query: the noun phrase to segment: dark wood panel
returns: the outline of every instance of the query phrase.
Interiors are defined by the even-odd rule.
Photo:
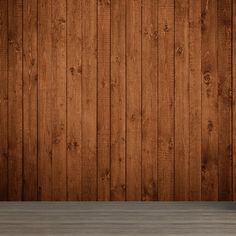
[[[189,110],[189,124],[190,128],[189,147],[189,200],[196,201],[201,199],[201,108],[202,110],[201,103],[201,52],[201,1],[190,0],[189,5]]]
[[[38,196],[39,200],[52,200],[52,105],[52,96],[51,92],[52,88],[52,46],[51,29],[52,25],[51,18],[51,2],[46,0],[38,0]]]
[[[38,186],[37,187],[38,182],[37,169],[38,168],[37,161],[38,153],[37,144],[38,140],[37,129],[38,119],[37,115],[38,109],[37,105],[38,103],[38,86],[38,76],[37,65],[38,65],[37,48],[37,0],[24,2],[23,9],[23,51],[24,49],[23,58],[23,80],[24,84],[23,91],[23,104],[24,112],[23,110],[24,118],[24,143],[23,147],[24,151],[24,164],[23,169],[24,174],[23,178],[24,182],[23,200],[37,200]]]
[[[202,23],[201,30],[202,30],[201,61],[202,83],[202,192],[201,190],[203,200],[218,200],[218,104],[218,92],[217,61],[217,44],[216,37],[217,27],[217,2],[215,1],[202,0],[201,12],[202,20],[201,18]]]
[[[111,3],[111,200],[125,200],[126,196],[126,123],[125,119],[126,111],[126,69],[125,67],[126,63],[126,59],[125,55],[126,51],[125,42],[126,36],[125,32],[126,28],[125,20],[126,14],[126,6],[125,1],[116,0],[112,0]]]
[[[0,200],[7,200],[8,196],[8,127],[8,70],[8,14],[8,8],[7,1],[1,0],[0,3],[0,85],[1,83],[0,90],[0,147]]]
[[[157,90],[158,82],[158,71],[157,67],[158,63],[158,2],[154,0],[148,0],[143,3],[142,12],[142,200],[157,200],[157,146],[158,142],[157,137],[157,125],[158,109],[157,105],[158,101],[157,97],[158,89]]]
[[[97,16],[97,0],[92,0],[88,1],[84,0],[82,2],[82,41],[83,39],[82,48],[82,200],[96,200],[97,198],[97,129],[96,125],[97,123],[97,22],[96,24]]]
[[[127,108],[126,115],[127,124],[126,129],[126,138],[127,136],[126,145],[127,145],[126,150],[127,165],[126,167],[127,177],[126,184],[127,182],[126,190],[127,200],[141,200],[141,0],[128,0],[126,6],[127,7],[126,14],[126,85],[127,85],[126,89],[127,93],[126,108]]]
[[[189,11],[189,4],[188,0],[176,0],[175,3],[175,200],[189,200],[189,138],[190,134],[189,113],[189,108],[190,104],[189,99],[190,94],[189,93]]]
[[[236,180],[235,182],[236,176],[236,1],[233,1],[233,5],[232,7],[233,15],[232,13],[233,19],[232,17],[233,22],[232,29],[233,29],[232,36],[232,61],[232,66],[233,66],[232,70],[233,74],[232,81],[233,88],[232,86],[233,94],[233,99],[232,108],[233,114],[232,116],[233,120],[232,125],[233,143],[232,147],[233,161],[233,179],[232,177],[233,183],[233,199],[235,202],[236,198]]]
[[[23,4],[22,0],[9,0],[8,3],[8,156],[8,200],[21,200],[23,195],[22,190],[23,182],[22,178],[23,174],[22,166],[23,150],[23,87],[22,69],[23,57],[22,59],[23,54],[22,35],[23,37],[22,28]]]
[[[157,183],[158,189],[158,200],[174,200],[174,113],[175,109],[174,102],[174,84],[175,86],[174,77],[174,36],[175,32],[174,19],[174,0],[160,0],[158,8],[158,28],[159,32],[158,43],[158,114],[157,120],[158,134],[158,179]]]
[[[218,155],[219,159],[219,200],[232,200],[232,149],[231,151],[232,143],[232,131],[231,133],[232,123],[231,109],[232,103],[232,60],[231,40],[232,36],[231,34],[232,26],[232,5],[231,7],[232,1],[230,0],[219,0],[217,7],[217,46],[218,84],[218,106],[219,120],[218,118],[219,126],[219,136],[218,140],[219,144],[219,151]]]
[[[53,107],[52,112],[52,183],[53,191],[52,200],[66,200],[67,196],[66,165],[66,97],[66,0],[52,0],[51,18],[52,20],[52,58],[51,56],[52,64],[52,92],[51,90],[52,98],[52,103]]]
[[[235,22],[236,2],[229,0],[95,0],[33,0],[29,1],[17,0],[0,0],[0,200],[129,200],[236,200],[236,181],[235,88],[236,64],[235,66]]]
[[[82,95],[81,91],[82,73],[82,6],[81,1],[73,0],[67,0],[67,170],[68,200],[82,200],[81,191],[81,186],[82,170],[81,166],[82,162],[81,143],[81,137],[82,131],[81,133],[82,124],[81,126],[82,108]]]
[[[98,92],[98,108],[97,126],[98,132],[97,145],[98,151],[97,155],[98,161],[98,200],[110,200],[110,153],[111,149],[110,142],[111,135],[110,130],[111,126],[110,120],[111,112],[110,114],[111,107],[110,98],[111,90],[110,92],[111,69],[111,21],[111,6],[110,2],[105,0],[98,1]]]

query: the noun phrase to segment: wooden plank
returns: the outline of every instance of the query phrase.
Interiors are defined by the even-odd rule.
[[[127,89],[126,87],[127,95],[127,111],[126,115],[127,123],[127,145],[126,149],[127,167],[126,165],[127,173],[126,188],[127,200],[141,200],[141,132],[141,0],[131,0],[127,1],[126,20],[126,57],[127,55],[126,67],[127,75],[126,79]]]
[[[52,27],[51,18],[51,1],[45,0],[38,0],[38,196],[39,200],[52,200],[52,105],[52,96],[51,92],[52,88],[52,50],[51,25]]]
[[[24,88],[23,92],[24,124],[24,162],[23,171],[24,175],[23,178],[24,182],[23,195],[23,199],[33,201],[37,200],[37,192],[38,188],[37,183],[38,182],[37,175],[37,83],[38,79],[37,62],[37,0],[31,1],[25,1],[23,7],[23,47],[24,51],[23,58],[23,74]]]
[[[158,76],[158,8],[158,2],[154,0],[148,0],[143,2],[142,11],[142,96],[141,94],[142,102],[142,200],[157,200],[157,142],[158,144],[157,135],[157,112],[158,108],[157,104]],[[137,90],[132,93],[137,94]]]
[[[22,200],[22,143],[23,145],[22,136],[22,124],[23,120],[22,101],[22,85],[23,87],[22,78],[22,15],[23,7],[22,0],[9,0],[8,3],[8,67],[8,142],[9,153],[8,164],[8,188],[9,200]]]
[[[53,108],[52,113],[52,176],[53,200],[66,200],[67,196],[66,163],[66,0],[52,0],[52,11],[51,15],[52,21],[52,92],[51,90]]]
[[[174,0],[160,0],[158,10],[159,19],[158,17],[159,39],[158,50],[159,54],[158,63],[158,124],[158,200],[174,200],[174,108],[174,55]]]
[[[218,156],[219,166],[219,200],[232,200],[232,131],[231,133],[232,123],[231,109],[232,101],[232,88],[231,86],[232,82],[231,78],[232,78],[231,40],[232,32],[231,34],[232,22],[232,0],[219,0],[217,7],[217,51],[218,59],[217,57],[218,73],[218,108],[219,120],[218,118],[219,126],[219,142],[218,146],[219,150]]]
[[[126,147],[126,124],[125,120],[126,110],[126,74],[125,65],[126,61],[125,54],[125,26],[126,6],[125,1],[116,0],[112,0],[111,3],[111,200],[125,200],[126,194],[126,157],[125,153]]]
[[[232,105],[233,113],[233,130],[232,128],[233,134],[233,176],[233,200],[236,201],[236,1],[233,1],[233,15],[232,13],[233,18],[233,22],[232,43],[232,55],[233,63],[232,61],[233,83],[233,101]]]
[[[8,123],[8,74],[7,70],[8,66],[8,38],[7,34],[8,30],[8,19],[7,15],[8,15],[7,1],[3,0],[0,0],[0,75],[1,73],[0,80],[0,118],[1,116],[0,123],[0,167],[0,201],[7,200],[8,194],[8,190],[7,192],[8,186],[7,170],[8,160],[8,129],[7,131]]]
[[[189,5],[188,0],[177,0],[175,3],[175,200],[189,200],[189,24],[189,16],[188,9]]]
[[[216,36],[217,28],[216,30],[217,22],[217,2],[215,1],[202,0],[202,15],[202,20],[201,18],[202,26],[202,43],[201,50],[202,48],[201,57],[202,63],[201,67],[202,75],[202,192],[202,200],[218,200],[218,109],[217,104],[218,100],[217,97],[218,92],[217,69],[217,47]]]
[[[82,20],[83,28],[82,26],[83,42],[83,52],[82,59],[83,57],[82,72],[82,158],[82,200],[97,200],[97,160],[96,145],[97,129],[96,125],[97,119],[97,110],[96,106],[97,102],[97,21],[96,23],[97,15],[97,7],[96,0],[86,1],[88,0],[82,0]]]
[[[189,91],[190,97],[189,103],[190,107],[189,122],[190,131],[189,142],[189,181],[189,200],[196,201],[201,199],[201,53],[200,55],[201,49],[201,1],[190,0],[189,4],[189,22],[190,20],[189,29],[189,80]]]
[[[98,138],[98,178],[98,200],[110,200],[110,65],[111,67],[110,58],[110,1],[104,0],[99,0],[98,3],[98,119]]]
[[[81,109],[81,101],[82,59],[82,25],[81,21],[82,17],[82,8],[81,1],[73,0],[67,0],[67,163],[68,167],[67,172],[68,184],[68,200],[81,200],[81,178],[82,174],[81,163],[82,165],[81,156],[81,116],[82,118]]]

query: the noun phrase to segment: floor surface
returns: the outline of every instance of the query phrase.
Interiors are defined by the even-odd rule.
[[[169,235],[193,235],[210,236],[236,235],[236,203],[230,202],[144,202],[69,202],[0,202],[0,235],[62,235],[97,236],[106,235],[139,236],[160,235],[164,236]]]

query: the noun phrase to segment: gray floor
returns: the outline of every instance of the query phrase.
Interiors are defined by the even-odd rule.
[[[85,236],[116,235],[129,235],[138,236],[143,235],[147,236],[152,235],[202,235],[200,236],[209,235],[215,236],[228,235],[236,235],[236,203],[216,202],[158,202],[151,202],[147,203],[141,202],[112,202],[108,203],[102,202],[98,203],[92,202],[69,203],[61,202],[56,203],[42,202],[26,202],[22,203],[8,202],[0,202],[0,235],[76,235]]]

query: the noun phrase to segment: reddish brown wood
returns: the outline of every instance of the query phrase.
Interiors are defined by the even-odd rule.
[[[23,157],[23,90],[23,77],[22,79],[23,72],[22,68],[23,64],[22,25],[23,4],[22,0],[9,0],[8,3],[8,156],[8,200],[22,200],[23,191],[22,193],[23,185],[23,167],[22,163]]]
[[[33,0],[29,1],[17,0],[0,0],[0,165],[0,200],[199,200],[236,200],[236,194],[236,140],[235,85],[236,69],[235,48],[236,2],[231,0],[97,0]]]
[[[7,200],[8,194],[8,137],[8,97],[8,33],[8,14],[7,1],[1,0],[0,3],[0,23],[1,21],[0,30],[0,75],[1,73],[0,80],[0,124],[0,180],[0,200]]]

